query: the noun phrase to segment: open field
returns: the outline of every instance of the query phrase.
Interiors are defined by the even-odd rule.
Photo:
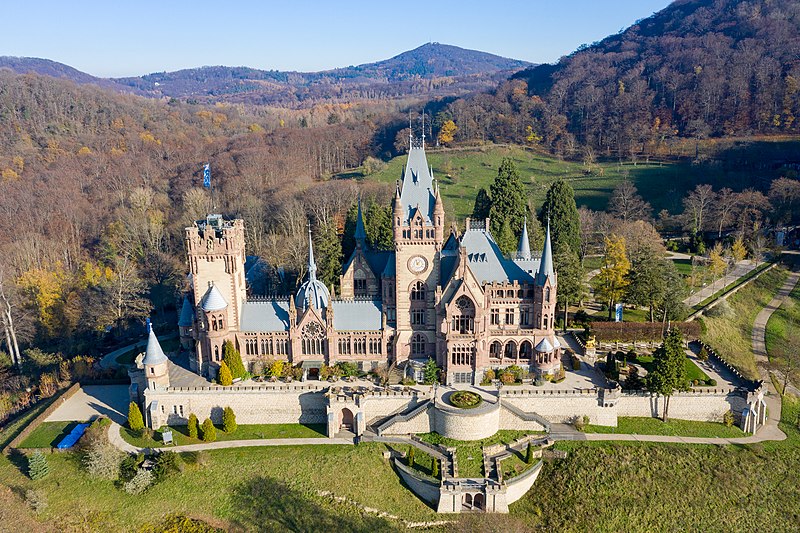
[[[690,437],[722,437],[731,438],[748,436],[738,427],[728,427],[721,423],[713,422],[690,421],[671,419],[666,423],[656,418],[634,417],[618,417],[618,427],[587,425],[585,429],[585,433],[619,434],[660,435]]]
[[[575,191],[577,203],[596,210],[605,210],[612,190],[624,179],[630,179],[653,208],[654,215],[664,208],[675,214],[682,210],[681,202],[686,193],[700,183],[710,183],[717,188],[724,186],[739,189],[754,185],[754,180],[769,179],[780,176],[779,170],[758,170],[759,177],[754,179],[753,170],[714,163],[694,164],[687,158],[666,162],[632,162],[602,161],[592,166],[593,170],[579,162],[561,160],[551,155],[521,146],[507,145],[486,145],[477,147],[428,150],[428,161],[439,181],[447,212],[453,218],[461,220],[471,213],[475,197],[479,188],[488,186],[493,181],[501,160],[506,157],[513,159],[529,192],[533,205],[537,208],[541,205],[548,187],[555,179],[562,178],[570,182]],[[735,149],[739,158],[756,160],[760,154],[773,148],[798,144],[796,140],[765,140],[736,144],[708,143],[704,150],[715,155]],[[392,185],[401,177],[406,158],[403,154],[389,161],[385,169],[366,178]],[[362,177],[361,171],[344,173],[347,177]]]
[[[216,425],[216,441],[264,439],[300,438],[323,438],[327,437],[325,425],[312,424],[308,425],[296,424],[254,424],[250,425],[239,425],[235,431],[226,434],[221,425]],[[124,426],[121,430],[121,435],[126,442],[138,447],[164,447],[162,432],[168,428],[162,428],[153,433],[153,437],[139,436]],[[189,437],[188,432],[188,426],[169,426],[173,433],[173,439],[177,445],[200,444],[202,440]]]
[[[703,318],[705,328],[701,338],[731,364],[738,368],[742,374],[751,379],[757,379],[758,375],[752,351],[752,329],[755,316],[766,306],[776,293],[788,275],[786,268],[779,266],[763,274],[728,299],[730,311],[721,315],[707,316]]]
[[[766,345],[769,356],[770,362],[775,368],[784,373],[787,366],[787,361],[784,354],[789,348],[785,343],[788,339],[800,337],[800,283],[792,291],[789,296],[771,316],[766,326]],[[800,388],[800,365],[794,363],[790,376],[794,385]],[[782,380],[778,391],[784,386]]]

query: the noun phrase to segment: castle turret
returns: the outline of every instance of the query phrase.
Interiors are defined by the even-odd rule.
[[[144,357],[142,363],[148,388],[165,388],[170,386],[168,367],[168,359],[163,351],[152,327],[148,320],[148,340]]]
[[[537,272],[535,281],[537,294],[537,299],[541,304],[541,311],[537,320],[539,322],[538,327],[547,330],[553,330],[555,326],[555,315],[557,283],[557,277],[554,270],[549,222],[548,220],[546,235],[539,268]]]
[[[319,310],[327,308],[330,300],[330,293],[328,289],[316,276],[317,267],[314,259],[312,235],[309,226],[309,249],[308,278],[299,288],[295,298],[296,305],[299,309],[304,310],[309,306]]]
[[[179,334],[182,347],[187,350],[193,348],[193,333],[195,318],[194,308],[189,300],[188,295],[184,295],[183,302],[178,322]]]
[[[362,213],[361,200],[359,195],[357,206],[357,214],[356,227],[354,237],[356,243],[356,247],[360,249],[366,248],[366,239],[367,237]]]
[[[527,217],[526,215],[519,243],[516,258],[519,260],[531,260],[531,254],[528,234],[527,225]]]

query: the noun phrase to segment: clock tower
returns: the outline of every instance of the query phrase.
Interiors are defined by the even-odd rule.
[[[438,189],[435,184],[425,153],[423,136],[419,141],[412,137],[406,166],[401,181],[397,186],[393,207],[393,225],[395,249],[395,289],[397,314],[394,352],[399,363],[408,359],[426,360],[430,357],[440,364],[436,346],[436,294],[440,281],[440,253],[444,235],[444,208]]]

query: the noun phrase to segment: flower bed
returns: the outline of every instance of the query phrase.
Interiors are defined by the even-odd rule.
[[[451,394],[448,399],[449,403],[456,407],[464,409],[471,409],[479,406],[483,401],[480,395],[470,391],[456,391]]]

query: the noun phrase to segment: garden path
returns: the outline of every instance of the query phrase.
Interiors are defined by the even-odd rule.
[[[750,260],[744,260],[737,263],[733,269],[726,275],[694,293],[685,299],[684,303],[687,307],[691,308],[728,286],[757,268],[764,263],[762,262],[757,263]]]

